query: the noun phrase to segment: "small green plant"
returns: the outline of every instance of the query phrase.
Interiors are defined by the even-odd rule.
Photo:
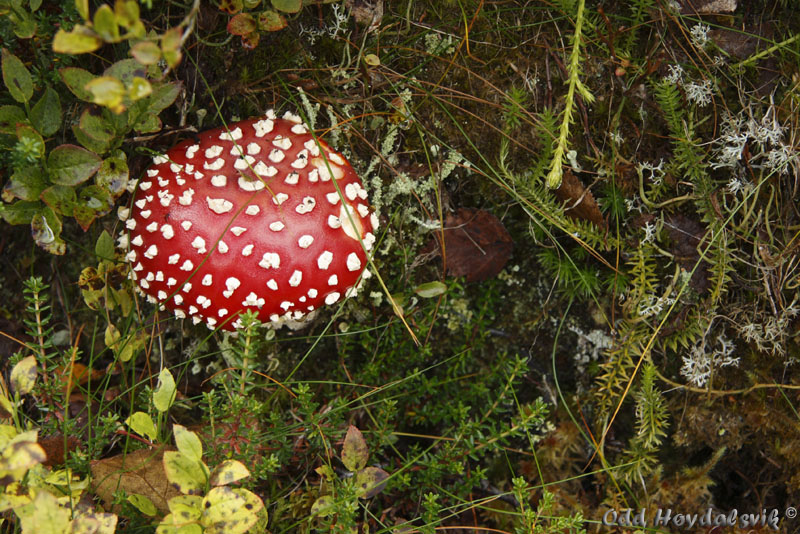
[[[348,473],[345,479],[339,479],[329,465],[325,465],[317,469],[323,480],[323,487],[329,487],[331,493],[319,497],[312,506],[312,512],[319,516],[323,525],[332,532],[354,533],[358,532],[355,515],[358,505],[358,499],[368,499],[378,494],[384,487],[390,475],[381,468],[367,465],[369,450],[362,433],[352,424],[345,435],[341,453],[341,460]]]
[[[223,0],[219,5],[220,9],[234,15],[228,22],[227,29],[229,33],[240,37],[243,48],[254,49],[260,41],[260,32],[271,32],[283,30],[288,24],[284,14],[294,14],[299,13],[303,6],[303,0],[270,0],[271,7],[265,8],[254,14],[241,11],[245,8],[250,9],[258,9],[262,5],[262,0]],[[306,0],[306,4],[312,3]]]
[[[233,483],[250,476],[248,469],[238,460],[225,460],[211,472],[202,459],[202,444],[198,436],[181,425],[175,424],[173,430],[177,451],[164,452],[163,464],[167,479],[183,494],[169,499],[170,513],[163,518],[156,529],[157,534],[188,534],[192,533],[223,534],[244,534],[260,522],[266,524],[267,517],[263,502],[259,497],[247,489],[229,487]]]

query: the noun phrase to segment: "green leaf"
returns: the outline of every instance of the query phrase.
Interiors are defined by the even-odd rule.
[[[357,472],[355,478],[355,482],[359,497],[364,499],[373,497],[383,490],[389,477],[388,473],[382,469],[370,466],[363,469]]]
[[[84,134],[94,141],[107,146],[113,142],[116,132],[114,127],[102,114],[98,114],[87,108],[82,114],[77,128]]]
[[[114,240],[106,230],[103,230],[98,239],[95,246],[95,254],[102,259],[113,259],[115,251]]]
[[[24,110],[17,106],[9,105],[0,106],[0,134],[15,135],[18,124],[23,124],[27,122],[27,119]]]
[[[104,333],[104,342],[106,346],[112,349],[116,350],[118,342],[121,338],[121,334],[117,328],[113,325],[109,324],[106,329]]]
[[[439,281],[435,281],[422,284],[416,287],[414,291],[417,295],[423,298],[432,298],[444,294],[448,289],[447,285]]]
[[[59,74],[62,80],[70,91],[78,98],[87,102],[92,102],[92,93],[85,89],[86,85],[94,79],[95,75],[86,70],[76,67],[66,67],[59,69]]]
[[[35,357],[31,355],[19,361],[13,368],[10,375],[10,383],[14,391],[20,394],[27,394],[33,389],[37,376],[37,363]]]
[[[198,436],[194,432],[190,431],[183,426],[176,423],[173,428],[174,437],[178,450],[191,460],[199,462],[202,460],[202,444]]]
[[[212,472],[210,476],[210,484],[213,486],[227,485],[250,476],[249,470],[240,462],[236,460],[225,460],[216,467]]]
[[[186,457],[183,453],[174,451],[166,451],[163,457],[163,464],[167,478],[181,493],[189,495],[203,495],[206,484],[206,474],[202,463]]]
[[[166,412],[170,407],[174,401],[176,394],[176,385],[173,377],[170,371],[165,367],[160,371],[158,384],[152,396],[153,403],[156,409],[161,412]]]
[[[125,193],[129,178],[129,170],[124,152],[118,151],[118,156],[108,157],[103,161],[94,178],[96,185],[107,191],[113,198],[117,198],[124,193]]]
[[[156,43],[149,41],[142,41],[135,44],[131,49],[130,53],[138,62],[144,65],[155,65],[161,58],[161,50]]]
[[[228,33],[239,36],[245,36],[257,30],[257,24],[255,19],[248,13],[239,13],[230,19],[227,26]]]
[[[288,24],[285,18],[279,13],[273,10],[269,9],[259,13],[258,20],[258,25],[259,29],[272,32],[281,30],[287,26]]]
[[[135,432],[140,435],[148,437],[151,441],[155,441],[157,438],[157,429],[151,417],[147,414],[138,410],[126,419],[126,424]]]
[[[42,204],[37,201],[19,201],[12,204],[0,204],[0,214],[6,223],[13,225],[26,224],[30,224],[35,216],[41,212]]]
[[[14,55],[10,53],[7,49],[2,48],[2,73],[4,82],[12,98],[18,102],[23,103],[27,102],[32,98],[33,92],[33,83],[32,78],[28,70],[21,61]]]
[[[61,219],[49,207],[45,207],[41,212],[34,215],[31,221],[32,236],[36,244],[48,252],[55,255],[63,255],[66,250],[66,246],[64,242],[61,238],[62,224]]]
[[[106,4],[103,4],[96,10],[93,21],[93,29],[99,34],[101,38],[107,42],[118,42],[120,39],[120,35],[116,17],[111,7]]]
[[[144,113],[134,125],[135,130],[140,133],[153,133],[159,131],[162,125],[161,121],[158,116],[152,113]]]
[[[115,78],[120,81],[123,85],[128,86],[132,83],[135,76],[145,76],[145,69],[139,62],[132,58],[128,58],[117,61],[110,66],[103,72],[103,76]]]
[[[182,83],[163,83],[155,86],[147,102],[148,106],[147,110],[152,113],[157,114],[169,106],[173,104],[182,89]]]
[[[109,76],[101,76],[90,81],[85,87],[92,95],[92,102],[102,106],[107,107],[116,113],[122,112],[125,108],[123,104],[123,99],[126,94],[125,86],[116,78]]]
[[[204,533],[245,534],[258,520],[258,513],[263,507],[263,503],[259,497],[245,489],[232,489],[226,486],[220,486],[210,490],[203,500],[201,521],[205,528]]]
[[[58,131],[62,121],[62,112],[59,95],[55,90],[48,86],[40,99],[34,106],[31,111],[30,118],[32,124],[42,136],[48,137],[54,134]]]
[[[66,216],[72,216],[77,200],[76,194],[74,188],[67,186],[57,185],[53,185],[44,190],[40,196],[41,200],[51,209],[56,213]]]
[[[302,7],[302,0],[271,0],[271,4],[276,10],[287,13],[295,13],[299,12]]]
[[[54,183],[58,184],[74,186],[87,181],[100,167],[102,162],[99,156],[83,148],[74,145],[66,144],[55,148],[49,154],[47,166]]]
[[[9,181],[4,187],[2,195],[4,200],[11,202],[14,198],[22,200],[31,201],[39,200],[41,194],[47,185],[46,179],[40,167],[36,166],[28,166],[14,172]]]
[[[360,430],[354,426],[350,425],[344,440],[341,457],[344,465],[350,471],[357,471],[363,468],[366,464],[369,454],[366,442]]]
[[[60,28],[53,39],[52,47],[54,52],[66,54],[78,54],[94,52],[104,43],[94,31],[87,27],[82,25],[76,25],[71,32],[67,32]]]

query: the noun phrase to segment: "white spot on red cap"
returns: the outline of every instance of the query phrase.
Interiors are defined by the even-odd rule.
[[[206,149],[204,153],[206,159],[211,159],[216,158],[223,152],[223,147],[218,145],[213,145]]]
[[[181,227],[186,231],[190,230],[192,226],[192,222],[188,220],[185,220],[181,222]]]
[[[341,227],[341,222],[340,218],[334,215],[329,215],[327,222],[330,227],[334,229],[337,229]]]
[[[241,283],[239,279],[235,277],[230,277],[226,279],[225,284],[227,290],[222,293],[228,299],[238,287],[240,287]]]
[[[329,269],[328,268],[333,259],[333,255],[332,252],[326,250],[318,257],[317,262],[319,268],[323,270]]]
[[[187,148],[185,154],[188,159],[192,159],[197,151],[199,150],[200,146],[197,144],[193,145],[192,145]],[[191,171],[186,171],[189,172]]]
[[[302,272],[298,270],[295,270],[291,276],[288,282],[290,286],[295,287],[299,286],[302,280]]]
[[[234,235],[238,237],[239,236],[247,230],[246,228],[239,226],[235,226],[230,229],[230,230]]]
[[[278,290],[278,286],[276,281],[274,279],[270,279],[266,284],[269,289],[274,290]]]
[[[316,204],[315,198],[311,196],[307,196],[303,198],[301,203],[296,206],[295,211],[300,214],[304,214],[309,213],[313,210]]]
[[[284,181],[286,184],[291,185],[297,185],[297,184],[299,180],[299,173],[295,172],[290,172],[287,176]]]
[[[222,240],[221,239],[218,243],[217,248],[220,253],[224,254],[228,252],[229,248],[227,244]]]
[[[215,175],[211,177],[211,184],[216,187],[225,187],[227,184],[227,177],[224,175]]]
[[[222,318],[223,317],[228,314],[228,310],[225,308],[220,308],[218,312],[218,317]]]
[[[277,169],[273,166],[268,165],[262,161],[258,161],[253,168],[253,171],[260,176],[265,177],[271,177],[277,174]]]
[[[173,265],[177,264],[180,258],[180,254],[179,253],[175,253],[175,254],[170,255],[168,259],[168,264]]]
[[[161,232],[164,238],[168,240],[173,238],[174,236],[174,231],[173,227],[169,224],[164,224],[161,228]]]
[[[147,225],[145,229],[149,232],[155,232],[158,228],[158,224],[157,222],[153,222],[148,225]]]
[[[238,179],[238,184],[241,189],[249,192],[253,192],[261,190],[265,188],[264,182],[259,179],[249,179],[248,177],[240,176]]]
[[[330,305],[338,301],[340,297],[341,296],[339,292],[332,292],[325,297],[325,304]]]
[[[180,270],[186,271],[190,271],[194,268],[193,264],[189,259],[185,260],[183,264],[181,265]],[[185,287],[184,288],[185,291],[188,291]]]
[[[369,213],[369,209],[368,208],[365,204],[359,203],[357,206],[357,210],[359,214],[362,218],[367,217]]]
[[[335,274],[334,274],[330,276],[327,283],[331,286],[334,286],[338,284],[338,276]]]
[[[213,278],[211,274],[207,274],[203,276],[201,283],[205,286],[211,286],[213,282]]]
[[[177,284],[177,280],[173,277],[169,277],[166,282],[166,285],[169,287],[175,286]]]
[[[134,219],[130,219],[126,221],[126,228],[129,230],[134,230],[136,226],[136,220]]]
[[[277,163],[282,162],[285,157],[285,153],[277,148],[276,148],[271,150],[269,155],[268,157],[272,162]]]
[[[222,168],[225,164],[225,160],[223,158],[219,158],[211,162],[205,161],[202,168],[209,170],[218,170]]]
[[[260,211],[260,207],[258,205],[252,204],[248,205],[245,211],[246,214],[249,215],[253,216],[257,215]]]
[[[143,239],[141,235],[136,235],[130,243],[134,246],[141,246],[143,243]]]
[[[326,196],[327,201],[332,205],[336,205],[339,202],[340,198],[338,192],[334,191],[333,192],[327,193]]]
[[[281,231],[286,226],[280,221],[275,221],[275,222],[269,224],[269,229],[276,232]]]
[[[247,145],[247,153],[251,155],[256,155],[261,152],[261,147],[258,143],[252,142]]]
[[[144,181],[139,184],[139,188],[141,191],[145,191],[149,190],[152,186],[152,182],[148,181]]]
[[[207,252],[206,248],[206,243],[204,239],[200,236],[196,236],[192,242],[191,246],[196,249],[198,253],[203,254]]]
[[[252,244],[247,244],[242,250],[241,254],[246,257],[251,255],[255,246]]]
[[[223,214],[228,212],[233,209],[233,203],[225,199],[219,198],[214,198],[206,197],[206,201],[208,205],[209,209],[213,211],[218,214]]]
[[[227,131],[222,132],[219,136],[219,140],[232,141],[236,141],[242,138],[243,134],[241,128],[237,127],[229,132]]]
[[[307,248],[312,244],[314,240],[313,236],[306,234],[301,236],[298,240],[298,244],[300,248],[306,249]]]
[[[352,201],[357,198],[358,190],[355,183],[350,183],[345,186],[345,194],[348,199]]]
[[[178,294],[173,297],[175,304],[180,305],[182,304],[184,300],[182,295]]]
[[[279,205],[283,204],[289,197],[289,195],[285,193],[277,193],[272,199],[274,204]]]
[[[258,265],[265,269],[273,268],[278,269],[280,266],[280,258],[279,254],[267,252],[263,254],[262,259]]]
[[[193,196],[195,192],[192,188],[189,188],[184,191],[178,199],[179,204],[186,206],[191,205]]]
[[[242,303],[243,306],[255,306],[260,309],[265,303],[265,298],[259,298],[254,292],[250,292]]]
[[[150,210],[144,210],[139,213],[141,217],[146,219],[149,218],[152,213],[152,211]]]
[[[267,119],[263,119],[254,123],[253,125],[255,132],[256,137],[262,137],[273,130],[274,124],[272,120]]]
[[[317,156],[320,154],[318,142],[314,139],[310,139],[304,143],[304,147],[308,150],[311,156]]]
[[[357,271],[361,266],[361,261],[356,253],[350,253],[347,257],[346,263],[348,270],[353,271]]]
[[[302,135],[308,133],[307,129],[304,125],[300,124],[295,124],[291,129],[292,132],[298,135]]]
[[[242,158],[238,158],[234,163],[235,169],[240,170],[244,170],[249,168],[255,162],[255,158],[250,155],[246,155]]]
[[[292,145],[290,138],[278,135],[272,140],[272,144],[276,147],[281,149],[286,150],[290,149]]]

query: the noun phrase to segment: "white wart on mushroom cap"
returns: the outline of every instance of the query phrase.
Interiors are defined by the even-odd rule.
[[[128,257],[137,289],[181,318],[190,316],[195,323],[204,322],[211,328],[235,329],[239,324],[235,316],[248,309],[256,310],[262,322],[280,323],[299,319],[324,304],[330,304],[354,295],[361,273],[368,277],[366,252],[373,247],[378,221],[368,205],[367,193],[351,165],[322,141],[316,141],[297,116],[289,113],[278,119],[272,111],[262,118],[246,120],[200,134],[196,139],[184,141],[154,160],[139,183],[130,214],[122,210],[129,236],[121,241],[129,247]]]

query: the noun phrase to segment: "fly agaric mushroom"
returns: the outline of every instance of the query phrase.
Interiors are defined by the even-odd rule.
[[[191,317],[194,323],[205,322],[209,328],[234,329],[242,325],[236,316],[248,309],[257,311],[260,320],[278,325],[299,320],[323,304],[331,304],[356,293],[360,278],[369,276],[366,253],[373,247],[378,220],[367,203],[367,192],[348,161],[322,141],[315,140],[297,115],[288,112],[278,119],[272,109],[262,118],[247,120],[205,132],[170,149],[165,155],[156,157],[139,182],[132,208],[121,209],[120,218],[125,220],[128,234],[121,238],[121,245],[128,247],[127,259],[132,266],[131,277],[148,300],[174,312],[178,318]]]

